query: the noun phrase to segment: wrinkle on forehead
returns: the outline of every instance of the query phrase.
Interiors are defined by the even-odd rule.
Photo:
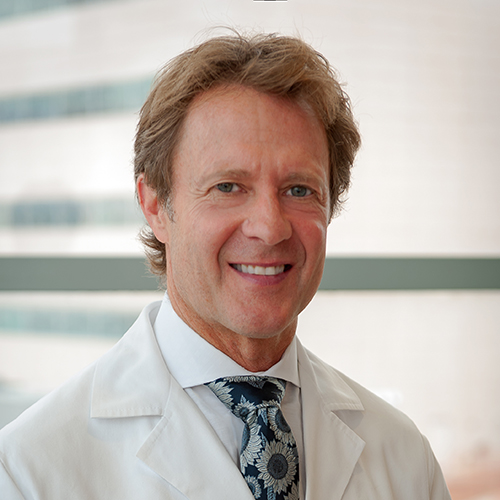
[[[203,107],[206,102],[216,102],[220,112],[224,112],[228,103],[242,95],[246,94],[252,97],[260,96],[268,99],[275,104],[279,104],[284,111],[293,108],[302,114],[306,118],[316,123],[322,131],[326,141],[326,133],[323,123],[308,101],[302,97],[295,99],[290,98],[260,91],[251,87],[232,83],[230,84],[220,84],[213,88],[203,92],[195,97],[190,105],[188,112],[181,131],[181,139],[184,134],[193,110]],[[260,99],[248,99],[247,104],[253,103],[255,112],[260,123],[263,121],[259,118],[266,113],[266,104]],[[245,113],[241,112],[242,115],[249,116]],[[213,99],[220,96],[219,100]]]

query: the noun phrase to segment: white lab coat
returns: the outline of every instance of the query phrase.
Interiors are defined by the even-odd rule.
[[[37,403],[0,432],[0,500],[34,499],[43,500],[186,500],[254,500],[245,481],[211,426],[196,405],[169,373],[157,344],[152,325],[161,303],[154,303],[147,307],[124,337],[106,354],[94,364]],[[298,342],[298,357],[301,388],[307,485],[306,500],[449,500],[449,496],[441,472],[427,441],[408,418],[307,351]]]

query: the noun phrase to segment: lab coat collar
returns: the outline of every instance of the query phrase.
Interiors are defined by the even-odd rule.
[[[341,411],[359,412],[358,418],[363,418],[363,405],[356,394],[343,379],[337,371],[306,350],[299,342],[298,349],[299,372],[301,380],[302,409],[305,453],[305,468],[307,477],[306,488],[306,500],[325,498],[332,500],[340,500],[355,470],[356,465],[366,443],[340,418]]]
[[[94,379],[91,408],[91,418],[114,418],[156,416],[160,417],[152,432],[147,436],[136,454],[146,465],[191,500],[212,500],[214,490],[220,500],[255,500],[239,470],[209,423],[196,405],[168,371],[157,344],[152,325],[161,303],[154,303],[145,308],[136,322],[118,344],[98,362]]]
[[[180,491],[188,498],[194,500],[212,500],[215,495],[218,499],[229,500],[236,498],[243,500],[255,500],[239,469],[234,462],[212,427],[197,406],[175,380],[172,385],[164,415],[137,453],[137,457],[158,474]]]
[[[91,405],[91,418],[115,418],[162,415],[171,389],[171,377],[160,353],[154,334],[152,326],[161,302],[156,302],[147,306],[141,313],[139,317],[122,339],[106,354],[98,361],[94,378]]]

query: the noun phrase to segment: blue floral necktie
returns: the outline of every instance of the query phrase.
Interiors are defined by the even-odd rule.
[[[238,376],[218,379],[210,383],[206,384],[231,412],[245,423],[242,439],[240,458],[240,469],[255,498],[263,500],[299,500],[299,468],[296,442],[280,408],[286,385],[285,380],[269,377],[247,376]]]

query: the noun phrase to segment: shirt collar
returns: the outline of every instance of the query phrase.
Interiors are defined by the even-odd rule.
[[[271,376],[283,379],[300,387],[297,358],[297,341],[295,336],[283,355],[280,361],[264,372],[253,373],[242,367],[228,356],[213,346],[205,340],[180,319],[173,309],[166,293],[154,324],[154,329],[158,344],[169,371],[182,387],[186,388],[204,384],[222,377],[242,375],[254,375]]]

